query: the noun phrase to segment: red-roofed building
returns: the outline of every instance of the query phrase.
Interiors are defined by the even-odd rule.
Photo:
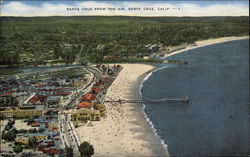
[[[77,109],[84,108],[91,108],[91,106],[92,106],[90,102],[86,101],[84,101],[82,102],[77,105]]]
[[[54,95],[57,95],[66,96],[72,93],[70,92],[54,92]]]
[[[32,104],[41,102],[40,101],[40,99],[36,97],[31,98],[28,102],[28,103]]]
[[[8,91],[4,93],[0,96],[11,96],[13,93],[14,92]]]
[[[105,78],[101,78],[103,79],[100,81],[105,82],[109,81],[109,77],[103,77]]]
[[[38,151],[42,151],[43,149],[48,147],[49,144],[44,142],[37,145],[39,146],[37,147]]]
[[[93,88],[92,91],[92,93],[96,94],[100,93],[101,89],[99,88]]]
[[[101,83],[97,82],[92,86],[100,86],[100,84]]]
[[[95,96],[93,94],[89,93],[85,94],[82,98],[83,101],[89,101],[90,102],[95,99]]]
[[[50,147],[49,148],[45,148],[41,151],[44,153],[47,154],[58,154],[63,153],[63,150],[61,149],[57,149],[54,147]]]
[[[45,102],[45,101],[48,96],[44,95],[40,95],[36,98],[38,98],[40,102]]]
[[[40,126],[40,122],[32,122],[30,125],[33,127],[37,127]]]

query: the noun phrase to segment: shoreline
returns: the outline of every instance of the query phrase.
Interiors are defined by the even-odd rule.
[[[87,125],[76,128],[76,131],[81,142],[86,141],[90,142],[94,146],[95,152],[95,156],[169,156],[168,152],[160,139],[156,135],[153,129],[146,118],[143,111],[143,104],[132,104],[106,103],[107,109],[107,114],[106,118],[102,118],[101,121],[94,122],[92,127],[87,126]],[[113,83],[109,88],[105,99],[107,100],[111,99],[115,100],[120,98],[123,99],[141,99],[139,91],[142,82],[149,73],[156,69],[153,65],[137,64],[122,64],[123,69]]]
[[[249,35],[245,36],[237,37],[238,36],[225,37],[215,38],[203,40],[198,41],[194,42],[198,45],[196,46],[190,46],[183,49],[172,52],[173,53],[166,54],[162,57],[160,58],[162,59],[166,59],[166,58],[176,54],[182,53],[182,52],[198,48],[211,45],[216,44],[227,42],[238,40],[240,40],[249,39]]]

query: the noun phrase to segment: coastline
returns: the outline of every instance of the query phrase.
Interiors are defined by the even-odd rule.
[[[249,35],[245,36],[238,37],[236,36],[229,37],[225,37],[215,38],[203,40],[197,41],[195,42],[197,46],[190,46],[180,50],[175,51],[169,54],[165,54],[161,59],[165,59],[170,56],[181,53],[185,51],[186,51],[202,47],[215,44],[227,42],[236,40],[240,40],[249,39]]]
[[[91,127],[86,125],[76,128],[76,131],[81,141],[87,141],[91,143],[94,147],[95,151],[95,156],[169,156],[167,151],[162,142],[156,135],[153,129],[150,125],[145,116],[143,112],[143,104],[132,104],[106,103],[107,109],[107,116],[100,121],[96,122],[92,122],[93,126]],[[123,69],[113,83],[109,88],[105,99],[107,100],[114,99],[112,100],[125,99],[140,99],[141,97],[139,91],[142,82],[147,75],[155,69],[155,67],[151,65],[141,64],[122,64]]]

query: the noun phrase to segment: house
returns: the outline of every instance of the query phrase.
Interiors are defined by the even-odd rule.
[[[94,121],[99,121],[100,119],[100,111],[93,110],[84,108],[82,108],[78,110],[74,110],[71,115],[71,119],[72,119],[74,125],[78,125],[78,123],[85,123],[89,120]]]

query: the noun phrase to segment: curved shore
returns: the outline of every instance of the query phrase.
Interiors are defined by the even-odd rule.
[[[240,37],[234,36],[230,37],[226,37],[216,38],[204,40],[198,41],[195,42],[197,46],[193,46],[187,47],[183,49],[172,52],[172,53],[166,54],[161,58],[164,59],[170,56],[187,51],[193,49],[199,48],[205,46],[221,43],[226,42],[237,40],[249,39],[249,36],[242,36]]]
[[[91,127],[86,125],[80,127],[76,129],[78,136],[81,141],[88,141],[94,146],[95,152],[95,156],[164,156],[169,156],[164,146],[159,139],[155,136],[154,131],[149,124],[144,115],[142,111],[143,105],[141,104],[127,104],[111,103],[107,103],[107,116],[98,122],[92,122],[93,126]],[[106,96],[106,100],[131,99],[139,99],[140,97],[139,91],[141,83],[145,76],[155,68],[154,66],[142,64],[122,64],[123,69],[113,83],[109,88]]]

